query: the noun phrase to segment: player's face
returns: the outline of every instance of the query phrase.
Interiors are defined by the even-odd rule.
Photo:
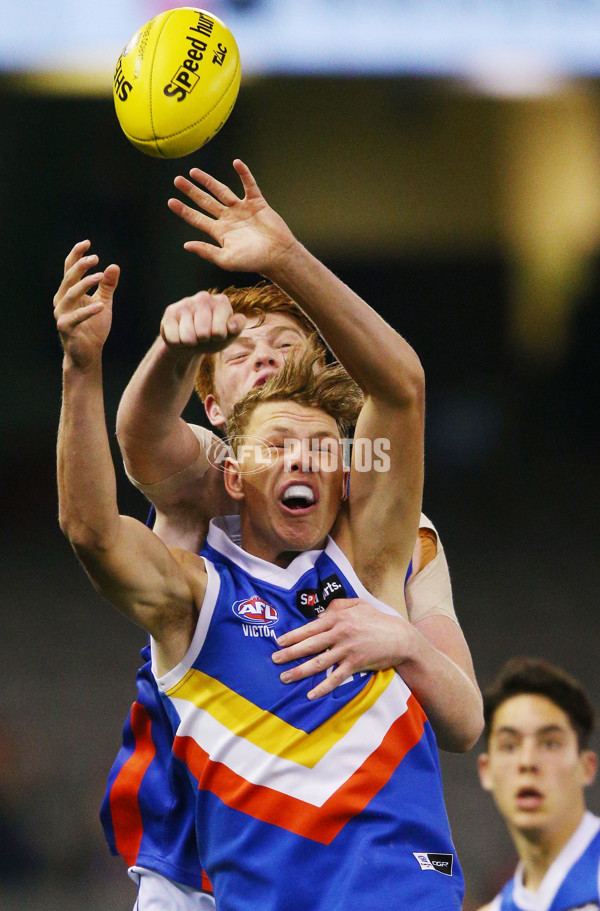
[[[262,384],[280,369],[289,353],[300,350],[306,341],[306,334],[294,319],[281,314],[269,314],[260,326],[256,321],[249,324],[232,344],[216,355],[214,366],[214,395],[208,396],[204,404],[209,419],[216,427],[224,424],[236,403],[251,389]]]
[[[549,834],[573,831],[584,810],[584,787],[593,780],[596,767],[595,753],[579,750],[577,737],[567,715],[547,697],[533,694],[520,694],[503,702],[495,713],[487,753],[479,757],[479,772],[483,787],[492,793],[498,808],[513,832],[544,832]]]
[[[249,444],[238,453],[239,467],[238,480],[244,549],[270,562],[286,565],[296,553],[322,547],[333,525],[344,497],[345,479],[342,447],[337,426],[334,419],[317,409],[304,407],[293,402],[269,402],[258,406],[253,413],[245,436]]]

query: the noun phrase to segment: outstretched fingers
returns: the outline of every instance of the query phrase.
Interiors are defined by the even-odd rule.
[[[221,265],[222,249],[220,245],[199,241],[186,241],[183,246],[186,251],[194,253],[203,259],[216,265]]]
[[[76,243],[67,256],[64,265],[64,272],[66,273],[70,270],[72,266],[76,264],[88,250],[91,244],[89,238]]]
[[[240,178],[245,194],[245,199],[253,199],[263,197],[257,183],[248,166],[239,159],[235,159],[233,163],[234,168]]]
[[[202,212],[187,205],[175,197],[169,199],[167,203],[170,210],[189,225],[216,239],[216,231],[218,224],[218,219],[209,216]]]
[[[215,218],[219,216],[224,208],[224,204],[195,183],[180,175],[174,179],[174,183],[175,187],[192,201],[197,206]]]
[[[198,168],[192,168],[190,171],[190,177],[198,184],[202,187],[225,207],[229,207],[240,201],[233,191],[225,184],[219,181],[211,175]]]
[[[54,297],[53,304],[54,308],[66,305],[70,307],[76,306],[81,297],[87,294],[103,277],[103,273],[99,272],[86,275],[82,273],[84,269],[75,269],[73,266],[65,276],[64,276],[58,291]]]
[[[90,267],[98,262],[98,258],[95,254],[89,255],[85,255],[90,246],[89,239],[76,243],[65,259],[64,266],[63,276],[59,290],[65,291],[79,281],[85,273]]]

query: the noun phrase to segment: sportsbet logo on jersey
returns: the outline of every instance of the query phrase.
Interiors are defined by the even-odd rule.
[[[235,602],[232,606],[233,613],[243,621],[243,635],[257,637],[262,636],[276,636],[271,627],[279,620],[278,611],[258,596],[253,596],[250,598]]]

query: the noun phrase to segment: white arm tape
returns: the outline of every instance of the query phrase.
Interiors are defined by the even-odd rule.
[[[153,484],[144,484],[138,481],[124,468],[128,478],[134,486],[142,492],[156,507],[160,508],[161,500],[166,497],[170,497],[175,493],[185,484],[203,478],[209,466],[207,452],[213,441],[221,442],[219,438],[211,431],[199,425],[187,424],[194,433],[200,445],[200,450],[195,461],[185,468]]]
[[[417,570],[410,578],[406,587],[406,602],[409,619],[413,624],[427,617],[443,615],[458,623],[453,603],[452,591],[449,570],[443,546],[438,533],[433,524],[423,513],[420,520],[420,527],[432,529],[437,538],[437,555],[421,570]]]

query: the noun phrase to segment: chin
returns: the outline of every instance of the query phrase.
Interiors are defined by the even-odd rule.
[[[314,530],[305,530],[299,529],[294,533],[289,533],[282,535],[282,542],[286,548],[291,551],[302,552],[311,550],[320,549],[324,546],[327,535],[314,533]]]

